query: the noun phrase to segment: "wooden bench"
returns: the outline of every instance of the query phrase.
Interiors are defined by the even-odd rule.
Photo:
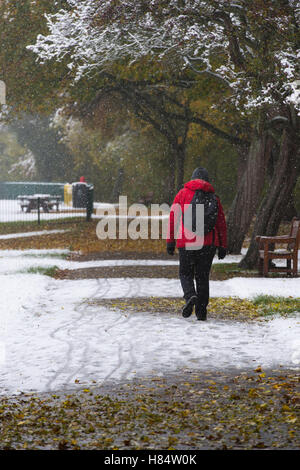
[[[286,272],[288,275],[297,276],[298,270],[298,253],[300,238],[300,219],[294,217],[292,220],[290,234],[288,235],[268,237],[269,236],[257,236],[256,238],[259,248],[259,270],[260,274],[267,277],[269,272]],[[286,259],[286,267],[277,266],[271,261],[277,259]],[[287,245],[286,249],[282,250],[275,250],[275,244]]]

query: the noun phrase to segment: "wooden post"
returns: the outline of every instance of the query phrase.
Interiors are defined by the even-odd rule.
[[[38,223],[40,226],[40,199],[38,196],[37,201],[37,205],[38,207],[37,206],[38,212]]]

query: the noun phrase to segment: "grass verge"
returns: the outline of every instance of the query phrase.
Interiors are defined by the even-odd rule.
[[[38,274],[45,275],[51,277],[56,277],[57,272],[59,268],[57,266],[45,267],[38,266],[34,267],[31,267],[29,268],[25,271],[24,272],[31,274]]]
[[[261,295],[254,298],[252,302],[257,308],[261,315],[266,316],[277,314],[283,315],[287,315],[292,314],[295,312],[300,312],[300,298],[273,296],[265,295]]]
[[[264,296],[264,302],[258,298],[255,300],[247,300],[247,299],[215,297],[211,298],[208,308],[208,318],[221,320],[244,321],[262,320],[268,319],[270,315],[275,314],[286,316],[292,315],[296,312],[300,312],[300,298],[277,298]],[[155,314],[169,314],[180,315],[184,302],[181,298],[170,298],[150,297],[148,298],[130,298],[108,299],[100,299],[89,301],[90,304],[102,305],[112,309],[117,309],[127,313],[144,312]]]

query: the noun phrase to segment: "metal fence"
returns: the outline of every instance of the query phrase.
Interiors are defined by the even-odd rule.
[[[63,221],[67,221],[76,216],[90,221],[93,211],[93,186],[85,183],[64,184],[58,183],[0,183],[0,222],[36,222],[39,224],[43,221],[58,220]]]

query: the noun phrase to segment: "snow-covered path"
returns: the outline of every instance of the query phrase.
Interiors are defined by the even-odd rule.
[[[0,330],[0,393],[13,393],[33,391],[52,391],[75,386],[81,387],[112,380],[129,379],[147,374],[163,374],[183,367],[200,369],[253,368],[260,365],[264,368],[281,366],[300,368],[300,313],[288,319],[275,318],[267,322],[240,323],[229,321],[209,320],[205,323],[195,321],[194,317],[187,319],[173,315],[143,313],[131,315],[97,306],[87,301],[92,299],[128,297],[165,296],[183,295],[177,279],[143,279],[55,280],[39,274],[29,274],[22,271],[30,266],[44,265],[77,268],[78,264],[54,257],[55,252],[42,252],[43,257],[37,256],[38,252],[0,252],[1,309]],[[300,292],[300,279],[265,279],[235,278],[227,281],[211,281],[211,295],[250,298],[260,293],[298,297]]]

